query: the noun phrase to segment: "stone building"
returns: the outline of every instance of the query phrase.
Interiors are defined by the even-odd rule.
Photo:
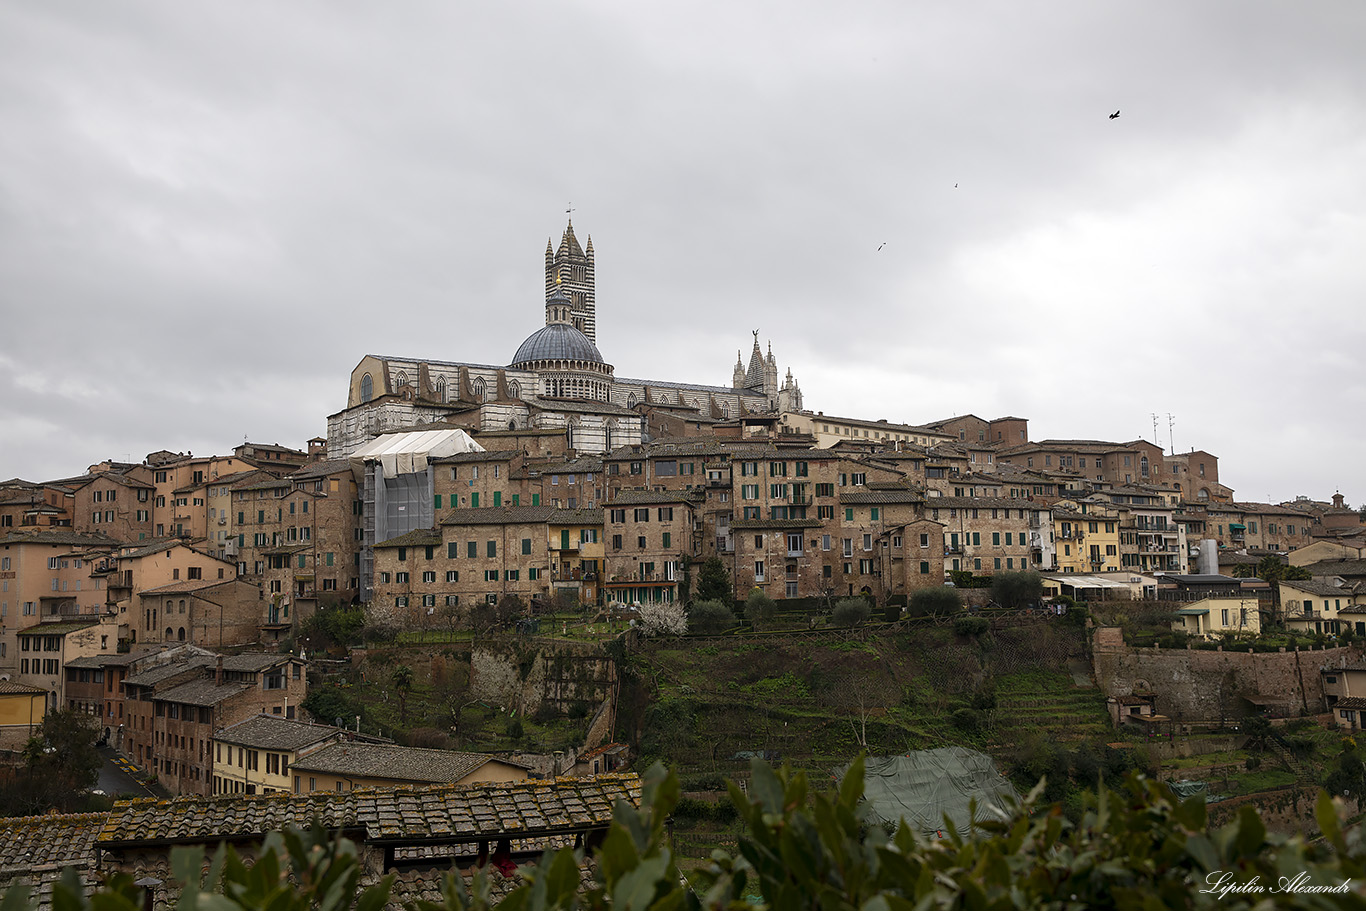
[[[216,731],[263,713],[294,719],[298,706],[307,695],[306,662],[294,656],[274,654],[213,655],[200,652],[179,653],[172,660],[131,675],[124,680],[128,724],[124,738],[123,752],[152,770],[171,793],[209,795],[213,788],[213,753],[210,746]]]
[[[684,579],[689,565],[698,553],[699,540],[695,534],[695,510],[701,499],[689,491],[622,490],[603,506],[604,524],[605,594],[608,599],[626,604],[667,603],[682,600]]]
[[[512,594],[528,603],[549,593],[551,561],[548,544],[548,522],[555,511],[552,507],[504,506],[500,508],[461,508],[444,511],[437,529],[420,529],[374,546],[375,576],[373,602],[392,612],[402,622],[422,622],[420,618],[439,607],[459,607],[466,610],[478,603],[495,603]]]

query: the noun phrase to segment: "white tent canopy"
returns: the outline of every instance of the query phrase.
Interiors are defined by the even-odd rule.
[[[481,452],[485,449],[463,430],[454,428],[447,430],[431,430],[404,432],[382,435],[354,452],[349,457],[354,471],[359,477],[366,462],[380,462],[384,478],[426,471],[430,459],[469,452]]]

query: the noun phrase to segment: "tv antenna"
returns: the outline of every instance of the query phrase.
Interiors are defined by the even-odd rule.
[[[1169,430],[1169,440],[1170,452],[1173,456],[1175,454],[1173,429],[1174,423],[1174,417],[1170,412],[1167,415]]]
[[[1154,444],[1159,446],[1158,439],[1158,427],[1159,415],[1156,413],[1151,413],[1152,423],[1153,421]]]

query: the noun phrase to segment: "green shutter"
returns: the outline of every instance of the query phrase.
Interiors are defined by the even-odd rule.
[[[853,508],[846,508],[846,521],[851,522],[853,521]]]
[[[532,497],[532,506],[540,506],[540,495],[533,492]]]
[[[501,492],[495,491],[493,494],[493,507],[501,507]]]
[[[443,509],[442,504],[443,496],[440,494],[434,494],[434,508],[438,510]]]
[[[448,559],[455,559],[458,555],[458,542],[448,542],[447,549],[448,555]]]
[[[568,529],[561,530],[561,541],[560,546],[562,550],[568,550],[570,546],[570,540],[569,542],[570,533]],[[524,551],[525,553],[529,553],[529,549]]]
[[[476,492],[471,492],[471,507],[476,508],[479,506],[479,494]]]

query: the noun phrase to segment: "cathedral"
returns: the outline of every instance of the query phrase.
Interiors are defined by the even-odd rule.
[[[705,421],[726,422],[746,415],[802,410],[801,391],[789,368],[780,385],[778,366],[770,345],[765,356],[755,329],[748,366],[738,351],[730,386],[618,377],[598,349],[594,250],[591,238],[581,247],[570,221],[557,248],[548,240],[544,260],[545,278],[544,325],[525,339],[505,366],[367,354],[351,373],[346,408],[328,417],[328,452],[333,458],[346,456],[381,433],[416,425],[448,421],[481,430],[555,429],[568,431],[568,445],[582,453],[604,453],[621,446],[647,442],[645,422],[638,405],[667,405]]]

